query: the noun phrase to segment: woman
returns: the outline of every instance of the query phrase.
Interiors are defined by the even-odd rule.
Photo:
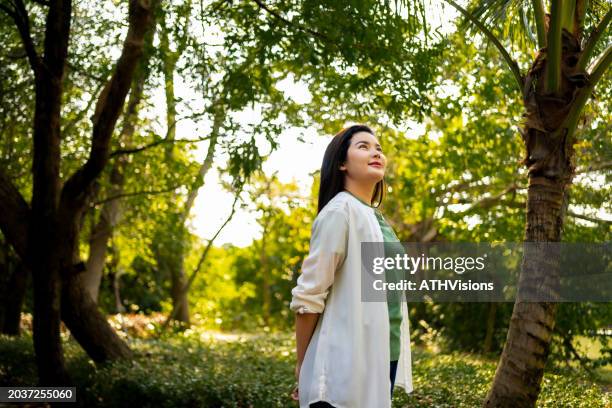
[[[397,237],[372,202],[381,203],[384,195],[386,159],[376,137],[368,126],[356,125],[342,130],[332,139],[325,152],[322,166],[318,202],[318,214],[313,223],[309,254],[302,264],[302,272],[292,293],[291,309],[296,313],[297,362],[295,371],[298,385],[291,395],[302,407],[377,408],[390,407],[394,381],[408,392],[412,391],[411,363],[407,303],[362,302],[361,297],[361,242],[397,242]]]

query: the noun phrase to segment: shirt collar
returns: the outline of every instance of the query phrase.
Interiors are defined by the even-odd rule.
[[[356,196],[356,195],[345,189],[343,191],[349,194],[355,198],[363,204],[371,208],[376,208],[372,206],[373,205],[367,203],[360,198]]]

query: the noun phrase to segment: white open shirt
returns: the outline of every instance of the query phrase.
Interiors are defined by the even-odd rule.
[[[302,271],[292,292],[291,310],[300,313],[321,313],[304,358],[299,375],[299,408],[308,408],[311,403],[324,400],[337,408],[382,408],[391,407],[389,316],[386,302],[361,302],[362,273],[361,264],[361,242],[380,242],[383,251],[383,236],[373,208],[364,204],[347,192],[341,191],[328,202],[314,220],[308,256],[303,260]],[[406,300],[402,302],[401,346],[395,384],[409,393],[413,391],[412,378],[408,310]]]

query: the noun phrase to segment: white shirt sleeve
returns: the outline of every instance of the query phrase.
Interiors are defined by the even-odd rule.
[[[298,313],[321,313],[325,307],[325,299],[334,280],[335,273],[342,264],[346,255],[348,238],[348,223],[347,216],[339,210],[329,210],[319,214],[314,220],[311,235],[309,253],[302,263],[301,273],[297,280],[297,285],[291,292],[293,296],[290,305],[290,309]]]

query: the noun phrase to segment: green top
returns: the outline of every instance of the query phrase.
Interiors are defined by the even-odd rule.
[[[402,323],[401,302],[397,293],[395,291],[387,293],[387,302],[389,314],[390,330],[390,360],[395,361],[399,359],[400,349],[401,321]],[[404,250],[392,228],[386,221],[381,212],[376,208],[367,203],[347,190],[344,190],[356,198],[362,203],[372,208],[374,211],[382,232],[384,244],[385,257],[395,257],[397,253],[404,254]],[[387,282],[392,281],[397,283],[399,274],[394,270],[387,270],[385,273],[385,278]]]

